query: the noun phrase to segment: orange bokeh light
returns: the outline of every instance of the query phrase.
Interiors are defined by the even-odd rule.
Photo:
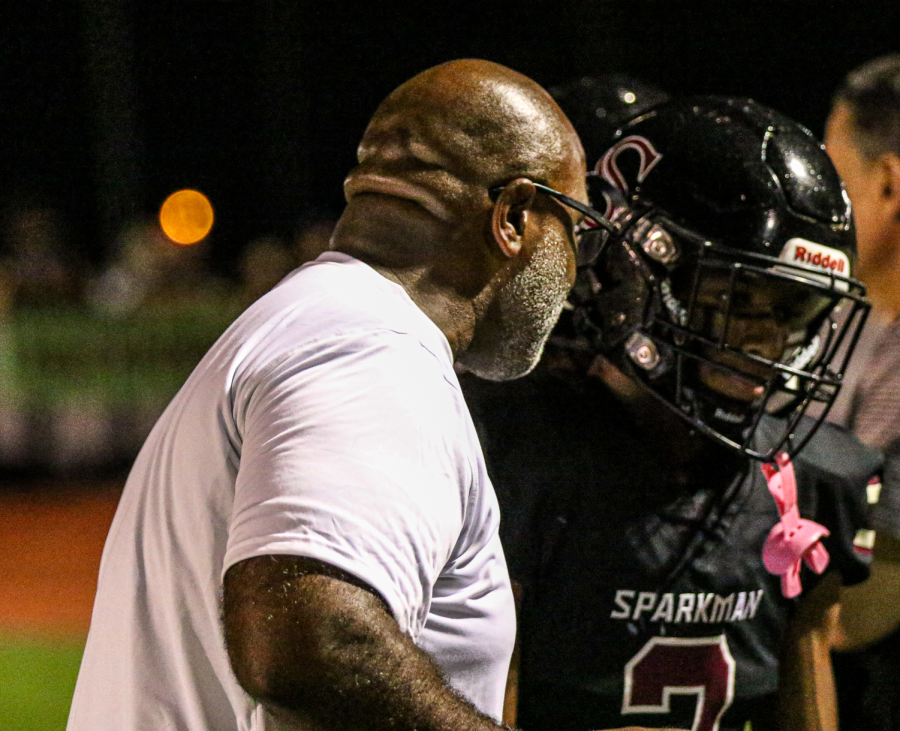
[[[213,208],[207,197],[198,191],[190,189],[184,189],[172,193],[165,201],[160,209],[159,218],[161,226],[165,234],[174,242],[181,245],[188,245],[197,243],[207,236],[212,227],[214,220]]]

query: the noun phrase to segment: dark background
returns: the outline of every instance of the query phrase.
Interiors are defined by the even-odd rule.
[[[307,218],[338,216],[342,207],[341,181],[354,162],[355,146],[378,102],[396,86],[423,68],[457,57],[483,57],[511,66],[547,86],[585,75],[624,70],[673,92],[748,95],[788,113],[821,135],[831,93],[849,69],[874,56],[900,49],[900,30],[890,3],[770,2],[543,2],[427,2],[406,6],[377,3],[197,0],[25,0],[0,9],[0,212],[17,205],[41,205],[61,210],[73,248],[95,267],[107,258],[125,221],[155,213],[167,194],[180,187],[197,187],[211,198],[218,218],[209,243],[219,267],[226,272],[250,238],[270,234],[286,236]]]

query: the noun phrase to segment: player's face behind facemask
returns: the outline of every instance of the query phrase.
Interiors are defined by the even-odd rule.
[[[625,125],[594,169],[624,194],[628,203],[610,213],[620,229],[590,266],[583,267],[571,299],[583,345],[605,356],[703,434],[750,457],[771,460],[778,451],[799,452],[837,394],[849,352],[867,311],[863,285],[849,278],[856,253],[849,210],[838,179],[820,145],[804,128],[752,101],[698,98],[668,103]],[[756,442],[757,426],[767,413],[784,416],[778,435],[764,446]],[[821,405],[818,422],[800,424],[801,417],[816,403]]]
[[[673,276],[672,296],[687,303],[684,332],[673,335],[672,341],[683,350],[682,375],[683,399],[706,402],[710,420],[722,423],[720,429],[737,440],[761,408],[770,413],[781,411],[795,396],[788,388],[800,385],[789,369],[810,365],[832,326],[831,317],[841,298],[789,279],[740,269],[700,267],[692,274],[679,272],[683,277]]]
[[[582,268],[572,297],[578,329],[583,335],[582,344],[605,356],[703,434],[750,457],[770,460],[779,449],[796,454],[811,434],[809,427],[798,431],[798,422],[814,403],[829,407],[839,388],[849,346],[867,311],[861,284],[847,278],[820,274],[801,266],[706,241],[662,217],[650,217],[617,242],[612,242],[593,266]],[[786,417],[783,433],[776,443],[762,449],[753,442],[754,431],[765,414]],[[674,264],[663,265],[646,254],[649,239],[658,241],[663,236],[678,253]]]

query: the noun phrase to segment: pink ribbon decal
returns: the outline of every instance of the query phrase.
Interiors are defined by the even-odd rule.
[[[777,468],[769,463],[762,463],[761,468],[767,482],[768,488],[777,505],[781,519],[771,530],[763,548],[763,563],[770,573],[781,576],[782,594],[789,599],[801,594],[800,572],[801,561],[805,561],[811,570],[819,574],[823,573],[829,562],[829,554],[819,540],[830,533],[823,525],[800,517],[797,502],[797,491],[794,469],[787,454],[780,451],[776,456]]]

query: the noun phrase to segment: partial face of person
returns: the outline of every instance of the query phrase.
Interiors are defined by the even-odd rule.
[[[881,241],[882,215],[881,197],[883,182],[880,178],[875,161],[866,158],[858,146],[854,133],[852,113],[848,105],[839,102],[831,112],[826,127],[825,143],[827,151],[844,183],[852,205],[857,238],[858,264],[855,277],[865,281],[879,259],[879,245]]]
[[[524,376],[536,366],[540,359],[545,344],[558,319],[575,276],[575,228],[581,216],[549,198],[541,208],[546,213],[532,213],[532,224],[539,229],[535,234],[536,243],[530,256],[499,290],[476,334],[472,349],[461,358],[461,363],[478,376],[491,380],[508,380]],[[563,192],[581,201],[587,200],[582,176],[574,176]]]
[[[492,380],[507,380],[527,375],[539,362],[545,344],[560,314],[573,281],[570,272],[573,268],[565,250],[569,245],[565,231],[558,226],[547,233],[544,244],[536,249],[528,262],[502,289],[495,300],[493,318],[496,323],[494,335],[496,345],[496,356],[490,369],[477,375]]]
[[[711,341],[724,344],[726,350],[710,350],[706,355],[711,362],[702,362],[699,367],[699,378],[705,386],[725,396],[748,404],[763,396],[766,382],[773,374],[773,368],[762,363],[749,361],[730,351],[735,351],[783,363],[788,356],[805,343],[808,326],[830,306],[831,300],[804,286],[773,278],[746,276],[731,289],[729,273],[722,271],[704,276],[699,287],[690,327]]]

